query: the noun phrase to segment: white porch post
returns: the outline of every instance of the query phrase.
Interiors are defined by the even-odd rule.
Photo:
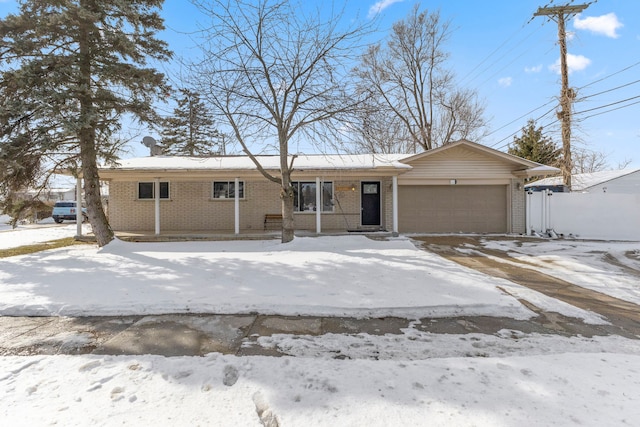
[[[393,175],[392,180],[392,207],[393,227],[392,231],[394,235],[398,235],[398,177]]]
[[[322,191],[320,177],[316,177],[316,231],[317,235],[321,233],[321,221],[322,201],[321,202]]]
[[[82,179],[78,177],[76,181],[76,219],[77,227],[76,236],[82,236],[82,221],[83,217],[82,212]]]
[[[160,235],[160,182],[159,178],[155,178],[154,181],[155,217],[155,235]]]
[[[236,177],[235,179],[234,206],[234,225],[235,223],[234,230],[236,235],[238,235],[240,231],[240,224],[239,205],[240,207],[239,200],[240,200],[239,193],[240,192],[239,185],[239,178]]]
[[[527,190],[525,193],[525,204],[526,208],[525,213],[526,217],[525,218],[525,235],[532,235],[532,228],[531,224],[532,220],[531,215],[532,194],[533,194],[531,190]]]

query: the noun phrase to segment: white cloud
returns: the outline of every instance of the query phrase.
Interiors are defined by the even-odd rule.
[[[368,12],[368,18],[372,18],[376,15],[395,3],[401,2],[404,0],[380,0],[375,3],[375,4],[371,6]]]
[[[524,71],[527,73],[538,73],[542,70],[543,66],[544,65],[540,64],[538,65],[529,67],[525,67]]]
[[[581,71],[591,64],[591,60],[582,55],[567,54],[567,62],[568,72],[571,73],[575,71]],[[556,73],[560,73],[560,58],[555,63],[549,66],[549,69],[556,72]]]
[[[611,38],[616,38],[620,36],[616,32],[617,29],[623,27],[623,25],[618,19],[614,12],[596,17],[588,17],[581,19],[579,14],[574,21],[574,27],[577,29],[590,31],[594,33],[604,35]]]
[[[503,77],[498,80],[499,85],[502,87],[508,87],[512,85],[513,79],[510,77]]]

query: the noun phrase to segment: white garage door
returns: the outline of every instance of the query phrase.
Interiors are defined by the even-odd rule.
[[[507,232],[507,187],[503,185],[479,186],[464,186],[453,185],[449,186],[400,186],[398,191],[399,231],[404,232],[446,233],[451,232],[492,233],[502,233]]]

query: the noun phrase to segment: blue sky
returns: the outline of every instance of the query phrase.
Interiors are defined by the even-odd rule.
[[[553,110],[560,91],[560,78],[556,65],[559,60],[556,23],[544,17],[532,17],[539,7],[549,5],[549,0],[487,0],[481,1],[459,0],[432,0],[421,2],[422,7],[432,11],[439,10],[443,17],[451,21],[454,31],[446,47],[450,54],[450,64],[462,86],[476,90],[485,103],[491,132],[481,143],[504,151],[529,118],[536,119],[560,145],[559,126]],[[640,0],[599,0],[595,2],[573,2],[573,4],[590,4],[584,12],[568,21],[570,66],[570,85],[578,90],[578,99],[586,98],[575,103],[574,147],[604,152],[613,168],[626,159],[632,160],[631,167],[640,167],[640,102],[640,50]],[[166,0],[163,10],[167,30],[161,36],[179,56],[195,55],[194,43],[188,34],[198,29],[198,23],[204,22],[196,8],[185,0]],[[345,4],[346,18],[364,20],[377,18],[380,30],[370,37],[371,43],[385,38],[392,23],[405,17],[417,1],[412,0],[347,0]],[[16,9],[16,1],[0,1],[0,17]],[[164,71],[178,78],[179,68],[175,63],[166,65]],[[146,155],[146,149],[139,144],[132,144],[133,155]],[[550,4],[555,6],[568,3],[556,0]],[[322,2],[302,2],[314,6]]]

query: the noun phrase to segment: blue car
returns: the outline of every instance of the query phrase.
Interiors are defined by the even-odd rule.
[[[76,201],[59,201],[55,203],[52,214],[53,219],[57,223],[61,223],[65,220],[76,220],[76,213],[77,205]],[[82,208],[82,212],[83,222],[88,221],[87,212],[86,208]]]

